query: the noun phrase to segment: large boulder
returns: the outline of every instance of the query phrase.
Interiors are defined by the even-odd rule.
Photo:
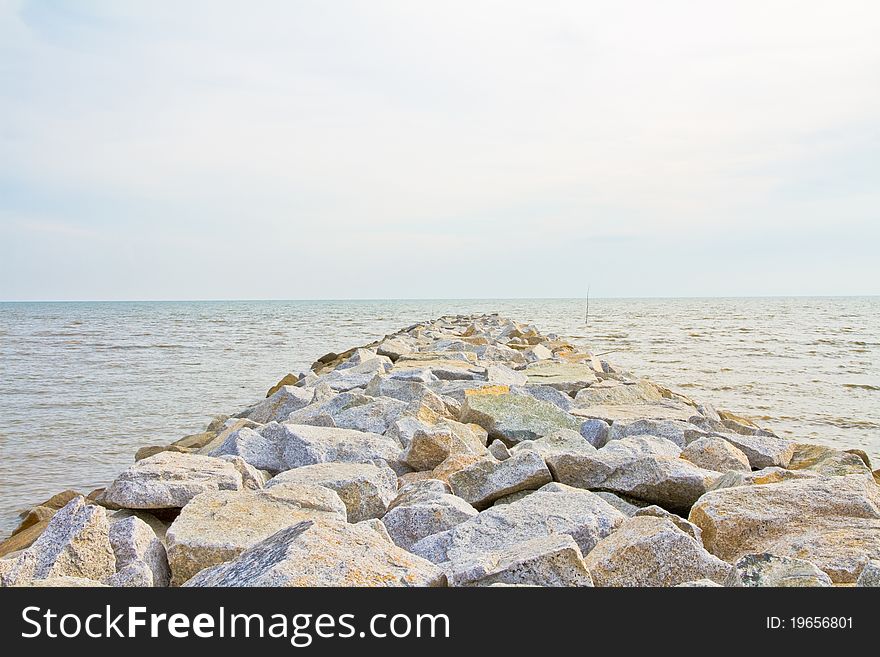
[[[835,583],[854,583],[865,564],[871,559],[880,558],[880,487],[868,476],[851,475],[839,477],[813,477],[760,485],[744,485],[712,491],[703,496],[691,509],[689,520],[701,528],[703,541],[707,549],[724,560],[733,562],[750,553],[770,553],[778,556],[804,559],[813,563],[829,575]]]
[[[691,536],[682,531],[669,519],[649,516],[631,518],[623,523],[616,531],[599,542],[585,557],[585,562],[596,586],[613,587],[630,586],[673,586],[698,579],[709,579],[723,584],[731,570],[731,566],[708,552]]]
[[[572,408],[570,413],[577,417],[589,419],[599,419],[610,424],[617,422],[625,423],[642,420],[673,421],[682,421],[687,422],[694,414],[694,408],[671,400],[665,400],[654,404],[598,404],[590,406]]]
[[[543,488],[509,504],[494,506],[449,530],[431,535],[412,545],[413,552],[436,563],[471,561],[480,554],[498,552],[535,538],[545,537],[554,534],[570,534],[584,554],[589,552],[597,542],[615,530],[625,519],[624,515],[590,492],[556,484],[549,484]]]
[[[449,480],[453,493],[478,509],[486,508],[495,500],[519,491],[537,489],[553,480],[542,457],[536,451],[524,450],[503,461],[496,461],[488,459],[477,462],[450,475]]]
[[[693,441],[682,450],[681,457],[702,468],[719,472],[736,471],[751,472],[751,467],[748,457],[730,442],[717,436],[708,436]]]
[[[431,470],[453,454],[470,454],[483,455],[487,454],[486,444],[487,434],[483,428],[474,424],[467,424],[439,417],[435,424],[420,422],[413,417],[414,422],[419,422],[418,426],[414,426],[412,433],[406,436],[407,443],[400,459],[414,470]]]
[[[580,549],[572,537],[566,534],[553,534],[523,542],[500,552],[485,554],[471,562],[459,565],[449,576],[449,586],[491,586],[497,584],[554,587],[589,587],[594,585]]]
[[[737,561],[734,568],[730,573],[725,584],[734,587],[832,587],[832,582],[829,576],[813,564],[802,559],[778,556],[766,553],[747,555]]]
[[[501,387],[484,390],[471,390],[466,392],[460,418],[462,422],[478,424],[486,429],[491,439],[500,439],[510,445],[526,440],[533,440],[562,429],[578,431],[580,427],[580,422],[551,403],[542,401],[528,395],[513,394]]]
[[[262,541],[278,531],[307,519],[324,518],[345,521],[347,509],[335,492],[321,486],[302,484],[285,484],[258,491],[225,491],[206,493],[195,497],[184,509],[168,530],[166,540],[173,585],[180,585],[206,568],[234,559],[248,548]]]
[[[633,436],[612,441],[593,453],[576,454],[566,453],[555,456],[550,460],[555,479],[559,482],[580,488],[604,490],[629,496],[675,510],[687,509],[708,490],[719,474],[698,467],[679,457],[680,450],[676,445],[666,439],[647,436]]]
[[[116,573],[116,561],[109,537],[109,524],[104,508],[87,502],[83,496],[77,496],[56,513],[40,536],[4,568],[0,581],[5,587],[28,581],[62,577],[72,577],[100,581]]]
[[[573,400],[577,407],[587,407],[601,405],[620,405],[651,404],[663,401],[663,393],[658,387],[646,380],[642,380],[632,383],[627,383],[611,380],[600,382],[578,392]]]
[[[445,586],[446,578],[442,570],[433,564],[390,543],[373,529],[362,524],[354,525],[339,521],[305,520],[278,532],[240,554],[236,559],[203,571],[185,583],[189,587],[217,586],[228,587],[299,587],[322,586],[352,587],[377,586]]]
[[[271,421],[281,421],[286,420],[290,413],[298,410],[310,404],[313,400],[314,390],[290,385],[284,385],[268,397],[254,406],[241,413],[240,417],[249,419],[260,424],[264,424]]]
[[[382,520],[393,542],[403,549],[410,550],[415,543],[429,535],[445,531],[477,515],[478,511],[461,498],[447,492],[448,488],[444,482],[430,479],[405,487],[394,501]]]
[[[676,444],[679,448],[683,448],[692,442],[700,438],[707,437],[707,433],[690,423],[676,420],[639,419],[632,421],[617,420],[611,425],[608,440],[616,440],[631,436],[647,435],[664,438]]]
[[[792,441],[768,435],[749,435],[734,433],[726,433],[721,435],[746,455],[752,468],[758,469],[775,466],[787,468],[794,454],[796,443]]]
[[[579,363],[572,363],[549,360],[540,360],[526,366],[523,371],[527,376],[527,383],[531,385],[546,385],[557,389],[568,394],[574,394],[598,381],[597,377],[590,365]]]
[[[107,580],[107,584],[114,585],[161,587],[168,586],[170,579],[170,573],[165,546],[152,528],[143,520],[134,515],[111,519],[109,533],[109,538],[115,557],[117,573]]]
[[[868,562],[864,567],[857,581],[857,586],[862,587],[880,587],[880,560],[874,559]]]
[[[372,463],[319,463],[282,472],[265,484],[268,490],[277,485],[297,484],[307,484],[326,487],[338,494],[346,508],[348,521],[353,523],[375,518],[381,518],[386,512],[388,505],[397,495],[397,477],[393,470],[381,463],[377,465]]]
[[[400,445],[392,438],[372,433],[338,428],[287,423],[270,423],[258,431],[243,429],[230,436],[227,441],[213,454],[217,456],[225,454],[239,455],[256,468],[276,473],[294,468],[325,462],[351,462],[360,463],[384,460],[393,468],[399,468]]]
[[[121,473],[103,493],[99,502],[111,508],[148,509],[181,508],[199,493],[223,490],[241,490],[244,486],[243,476],[234,463],[226,460],[199,455],[163,452],[137,462]]]
[[[789,469],[820,474],[828,476],[840,476],[852,474],[870,475],[871,471],[868,459],[853,451],[843,451],[819,445],[807,444],[796,444],[792,458],[787,466]]]

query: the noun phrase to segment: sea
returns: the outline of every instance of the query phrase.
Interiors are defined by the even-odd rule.
[[[696,399],[744,415],[786,437],[838,447],[864,449],[880,468],[880,297],[779,298],[590,299],[588,311],[584,299],[118,302],[0,302],[0,533],[5,535],[18,523],[17,513],[65,489],[86,492],[107,484],[130,463],[138,447],[166,443],[203,430],[213,416],[237,412],[265,395],[265,391],[288,372],[306,371],[318,356],[375,340],[404,326],[446,314],[499,313],[567,337],[623,369],[645,376]]]

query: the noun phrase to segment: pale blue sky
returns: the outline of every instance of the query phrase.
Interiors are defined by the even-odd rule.
[[[519,2],[453,1],[178,2],[0,1],[0,299],[583,297],[588,280],[595,296],[682,296],[878,294],[880,289],[880,7],[876,0]]]

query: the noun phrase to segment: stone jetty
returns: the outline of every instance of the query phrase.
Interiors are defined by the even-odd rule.
[[[105,487],[85,495],[66,490],[23,514],[19,527],[0,546],[0,583],[4,586],[747,586],[880,586],[880,476],[862,451],[829,448],[780,437],[742,417],[695,400],[627,372],[557,336],[497,315],[445,316],[411,326],[371,344],[323,356],[305,373],[287,375],[256,403],[169,445],[146,445],[138,450],[133,464]]]

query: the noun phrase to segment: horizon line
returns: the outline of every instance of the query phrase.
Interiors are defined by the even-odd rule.
[[[566,301],[583,301],[585,297],[567,297],[404,297],[382,298],[279,298],[168,298],[112,299],[1,299],[0,304],[29,303],[200,303],[223,302],[235,303],[258,302],[339,302],[447,301]],[[765,299],[850,298],[878,298],[880,294],[769,294],[767,295],[723,295],[717,296],[701,295],[663,296],[591,296],[590,300],[649,300],[706,299]]]

